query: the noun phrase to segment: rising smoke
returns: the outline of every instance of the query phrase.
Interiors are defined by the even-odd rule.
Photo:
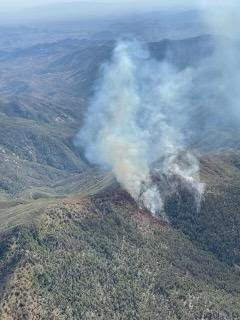
[[[194,56],[188,67],[179,65],[175,61],[173,55],[161,62],[153,59],[146,46],[136,41],[121,41],[116,45],[111,61],[103,66],[96,91],[86,117],[84,126],[78,136],[78,144],[85,148],[87,158],[90,162],[111,170],[120,184],[129,192],[139,205],[151,211],[154,216],[161,215],[166,218],[164,212],[164,203],[169,194],[178,192],[179,186],[184,186],[194,195],[196,202],[196,209],[199,209],[204,191],[204,185],[200,180],[198,160],[194,153],[190,151],[196,143],[199,150],[212,151],[227,146],[232,147],[239,143],[236,132],[239,132],[240,71],[240,63],[238,58],[240,50],[239,33],[237,26],[240,19],[240,8],[236,0],[216,2],[201,1],[202,18],[211,36],[205,38],[209,46],[199,48],[199,52],[190,51]],[[196,43],[201,40],[197,38]]]
[[[239,28],[238,27],[240,19],[240,5],[238,0],[218,1],[214,6],[205,0],[203,3],[203,20],[207,26],[210,33],[215,35],[215,51],[212,59],[208,65],[208,70],[215,70],[215,74],[218,72],[218,77],[215,77],[212,87],[212,91],[219,96],[219,100],[224,101],[224,105],[223,106],[225,115],[229,112],[232,119],[236,117],[239,125],[239,109],[240,93],[239,89],[240,81],[240,64],[239,60],[240,44],[239,40],[240,36]],[[222,105],[219,101],[218,105]]]
[[[188,151],[186,142],[189,134],[183,129],[188,121],[187,114],[191,106],[188,98],[192,83],[192,69],[186,69],[180,72],[167,62],[159,62],[152,59],[147,49],[141,44],[135,41],[121,41],[116,45],[111,62],[105,64],[102,68],[97,90],[90,106],[85,120],[85,124],[78,136],[78,144],[85,148],[87,158],[90,162],[112,170],[119,183],[127,190],[140,206],[149,209],[154,216],[160,215],[166,218],[164,212],[164,203],[166,192],[160,188],[155,179],[156,175],[161,178],[163,185],[170,181],[170,177],[174,177],[186,185],[194,194],[198,208],[204,191],[204,186],[200,181],[198,159]],[[166,184],[170,191],[176,184]]]

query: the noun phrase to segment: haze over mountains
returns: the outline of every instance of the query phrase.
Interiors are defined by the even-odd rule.
[[[49,30],[44,27],[2,28],[2,50],[0,56],[2,86],[0,90],[2,99],[2,106],[1,111],[4,117],[4,124],[8,121],[15,124],[9,126],[3,125],[4,135],[4,140],[2,144],[2,151],[7,158],[4,165],[10,161],[11,165],[15,163],[15,167],[30,166],[35,168],[30,175],[23,169],[17,179],[11,170],[7,170],[9,176],[2,185],[3,192],[12,193],[31,187],[48,185],[66,176],[70,172],[81,172],[84,165],[79,154],[79,150],[73,146],[73,138],[81,124],[83,116],[82,112],[86,109],[89,97],[92,93],[100,64],[110,59],[114,45],[114,39],[127,30],[134,34],[140,30],[146,32],[146,37],[154,38],[153,28],[159,29],[159,26],[152,25],[152,15],[144,17],[145,23],[139,18],[140,27],[134,26],[131,32],[130,20],[123,21],[121,25],[111,28],[111,32],[103,32],[107,22],[103,22],[102,31],[98,30],[98,24],[90,29],[87,24],[72,23],[64,25],[49,26]],[[194,40],[187,40],[186,43],[165,41],[151,45],[153,54],[163,60],[169,48],[178,55],[179,64],[187,64],[185,52]],[[206,40],[199,38],[203,46],[211,47],[206,36]],[[201,59],[194,47],[195,52],[190,55],[195,59]],[[195,13],[190,12],[185,14],[194,20]],[[174,22],[181,25],[185,19],[180,19],[181,15],[177,14],[180,22]],[[13,188],[9,186],[12,180],[17,181]],[[21,139],[14,139],[20,133]],[[4,37],[10,40],[4,42]],[[41,172],[39,180],[39,169]],[[158,37],[162,37],[158,32]],[[145,36],[142,32],[141,36]]]
[[[119,1],[113,0],[99,1],[97,0],[93,1],[87,0],[83,1],[79,0],[58,0],[60,1],[52,0],[39,0],[32,2],[28,0],[21,1],[21,3],[15,0],[11,0],[7,3],[1,4],[0,13],[3,19],[2,23],[15,24],[21,22],[27,23],[35,21],[36,22],[42,22],[46,23],[48,21],[54,22],[61,21],[83,20],[98,19],[113,19],[126,17],[130,15],[143,14],[155,12],[158,12],[162,14],[166,13],[169,14],[169,9],[176,12],[180,9],[185,10],[194,8],[198,8],[198,1],[195,5],[186,0],[181,4],[174,0],[169,1],[168,3],[160,2],[160,3],[153,0],[147,2],[145,1],[138,2],[135,0],[125,1],[127,0]]]
[[[51,23],[51,10],[47,12],[44,24],[34,19],[34,9],[27,25],[1,25],[0,56],[0,293],[0,319],[135,319],[198,320],[202,319],[225,320],[240,319],[240,241],[239,233],[240,221],[239,204],[240,169],[238,91],[238,57],[240,46],[236,33],[233,38],[209,33],[210,29],[202,19],[199,11],[165,11],[109,16],[103,6],[104,18],[79,19],[78,12],[75,17],[76,4],[66,13],[66,7],[58,6],[58,19]],[[144,157],[150,159],[148,177],[163,200],[164,219],[144,203],[141,198],[148,187],[148,178],[139,182],[144,186],[136,196],[119,177],[112,162],[106,160],[116,146],[112,144],[109,150],[102,147],[109,137],[125,135],[125,146],[134,141],[134,170],[140,158],[135,139],[140,131],[144,133],[137,143],[140,151],[148,144]],[[192,168],[189,164],[194,157],[198,179],[205,187],[200,206],[196,206],[196,196],[191,189]],[[171,139],[176,128],[181,144],[173,163],[170,150],[157,144],[164,139],[165,146],[174,145]],[[134,44],[119,52],[119,39],[124,42],[138,41],[140,48],[136,53]],[[168,158],[173,175],[161,170],[162,158]],[[181,165],[187,170],[188,181],[181,180]],[[118,121],[111,122],[116,113],[128,126]],[[76,143],[85,134],[91,136],[83,143]],[[119,157],[121,170],[127,153],[125,148],[123,158]],[[89,147],[94,147],[98,151],[89,155]],[[122,97],[126,104],[118,110]],[[95,134],[103,139],[96,143]],[[109,85],[110,79],[115,79],[113,86]],[[18,14],[19,20],[13,23],[24,22]],[[100,117],[94,113],[100,110]]]
[[[2,190],[7,192],[19,192],[31,186],[45,186],[46,182],[45,177],[48,185],[65,177],[67,173],[81,172],[85,167],[81,151],[73,145],[74,137],[82,123],[83,115],[94,89],[94,83],[98,76],[99,65],[110,59],[114,46],[114,42],[107,40],[77,40],[70,39],[53,42],[49,44],[42,44],[22,49],[14,49],[2,52],[0,60],[2,85],[0,89],[1,97],[2,131],[2,153],[6,159],[4,166],[9,163],[15,168],[25,166],[37,166],[34,172],[29,174],[21,169],[17,181],[20,179],[19,184],[12,189],[8,186],[12,180],[16,182],[15,176],[7,178],[8,183],[2,184]],[[202,36],[185,40],[164,40],[149,44],[149,49],[153,57],[161,62],[167,58],[175,64],[178,68],[183,69],[190,66],[195,67],[202,61],[213,54],[215,46],[214,38],[210,36]],[[191,143],[207,150],[217,147],[227,146],[231,147],[239,145],[235,133],[236,128],[227,117],[218,119],[213,106],[203,105],[200,113],[198,108],[192,116],[192,120],[197,134]],[[222,126],[228,129],[219,133],[218,121],[225,121]],[[206,131],[202,132],[202,127],[211,125]],[[12,169],[4,173],[11,175]],[[223,139],[216,139],[220,133]],[[208,120],[212,111],[212,121]],[[39,169],[42,172],[39,179]],[[204,143],[207,137],[208,144]],[[52,174],[48,173],[52,170]]]
[[[88,99],[94,89],[94,83],[97,77],[99,65],[110,59],[114,45],[111,41],[66,40],[44,45],[39,45],[25,49],[17,49],[10,52],[3,52],[0,61],[2,67],[1,80],[3,84],[0,90],[1,94],[2,134],[2,154],[10,157],[15,167],[19,166],[19,161],[26,161],[20,166],[29,165],[38,165],[38,168],[46,172],[46,177],[54,182],[56,178],[63,178],[67,172],[80,172],[85,167],[78,149],[73,144],[74,136],[81,125],[84,111],[87,107]],[[206,58],[214,49],[213,39],[207,35],[202,37],[181,41],[164,40],[158,43],[153,43],[149,45],[153,56],[160,60],[164,60],[169,51],[173,53],[172,59],[179,67],[183,68],[188,64],[196,65],[202,59]],[[30,174],[31,178],[28,182],[20,182],[19,191],[34,185],[34,175],[38,175],[38,169]],[[41,179],[37,179],[37,184],[41,186]],[[43,187],[46,182],[42,173]],[[21,170],[27,180],[28,174]],[[198,126],[201,126],[198,118]],[[11,177],[15,182],[15,176]],[[52,175],[48,173],[53,170]],[[11,170],[7,170],[9,175]]]

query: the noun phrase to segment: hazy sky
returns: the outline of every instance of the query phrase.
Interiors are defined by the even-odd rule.
[[[129,6],[129,7],[133,5],[141,7],[145,6],[161,7],[177,6],[178,7],[184,6],[193,7],[198,6],[203,3],[212,3],[222,5],[223,3],[227,5],[233,3],[237,3],[237,0],[213,0],[209,1],[205,0],[10,0],[6,1],[1,1],[0,6],[0,10],[6,9],[4,10],[15,9],[20,9],[28,7],[45,6],[43,5],[56,4],[76,2],[80,3],[82,2],[91,4],[96,2],[101,3],[105,3],[116,4],[124,6]]]
[[[10,0],[6,1],[0,1],[0,10],[5,11],[22,9],[30,7],[47,6],[45,5],[56,4],[60,5],[63,3],[81,3],[81,2],[90,4],[97,3],[106,3],[119,6],[126,7],[131,7],[135,6],[135,8],[139,8],[144,7],[153,8],[180,7],[189,7],[191,8],[198,7],[205,3],[205,4],[209,5],[210,3],[214,5],[224,5],[222,4],[228,5],[233,3],[237,3],[237,0],[193,0]]]
[[[240,0],[158,0],[13,0],[3,1],[0,2],[0,18],[1,22],[14,22],[23,21],[31,19],[33,21],[61,19],[82,18],[109,16],[109,17],[122,15],[128,13],[139,13],[171,8],[178,10],[179,9],[202,9],[205,3],[205,8],[214,7],[214,9],[224,6],[230,7],[233,4]]]
[[[0,1],[0,20],[3,22],[13,22],[24,21],[25,19],[40,20],[51,20],[65,18],[82,17],[86,18],[100,16],[116,16],[127,13],[135,13],[147,11],[152,11],[160,9],[172,7],[176,8],[180,6],[182,8],[190,7],[192,3],[195,3],[201,0],[9,0],[7,1]]]
[[[137,5],[135,6],[139,7],[147,6],[160,7],[179,6],[186,5],[190,6],[199,1],[189,0],[170,0],[166,1],[156,0],[104,0],[83,0],[85,1],[77,0],[10,0],[6,1],[1,1],[0,6],[0,10],[4,10],[23,9],[29,7],[43,6],[51,4],[56,4],[76,2],[80,3],[82,2],[91,4],[95,2],[102,3],[109,3],[113,5],[117,5],[128,6]]]

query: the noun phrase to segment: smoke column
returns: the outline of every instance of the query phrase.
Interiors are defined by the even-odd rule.
[[[124,41],[117,44],[110,62],[105,64],[102,68],[100,77],[94,98],[93,98],[86,116],[85,123],[78,135],[77,144],[85,148],[87,159],[92,163],[111,170],[122,187],[131,194],[140,207],[145,207],[155,216],[161,216],[166,218],[164,212],[164,196],[154,178],[156,174],[162,177],[177,177],[191,189],[199,206],[204,189],[204,185],[200,182],[198,161],[195,156],[186,150],[187,135],[184,131],[185,124],[188,120],[186,115],[190,107],[188,95],[192,85],[192,69],[186,69],[180,72],[166,62],[161,63],[152,59],[147,49],[135,41]]]
[[[231,113],[232,119],[237,118],[239,124],[239,106],[240,94],[239,90],[240,80],[240,76],[239,47],[240,49],[239,40],[240,34],[239,30],[240,12],[240,5],[238,0],[227,0],[217,2],[212,6],[210,1],[203,1],[202,5],[203,19],[210,33],[215,35],[215,47],[216,45],[215,53],[211,62],[210,68],[217,70],[220,75],[215,79],[214,86],[215,84],[214,91],[220,96],[222,101],[225,101],[225,112]]]

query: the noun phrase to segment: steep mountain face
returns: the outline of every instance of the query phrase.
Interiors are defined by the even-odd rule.
[[[93,93],[101,64],[111,59],[114,41],[98,41],[67,40],[1,53],[0,64],[1,69],[0,134],[0,304],[0,319],[144,319],[225,320],[240,319],[240,236],[239,192],[240,178],[240,159],[238,136],[239,128],[227,119],[214,118],[214,110],[206,105],[192,114],[192,122],[198,132],[198,138],[192,137],[192,148],[199,156],[201,168],[201,178],[207,187],[200,211],[196,211],[193,197],[183,185],[166,199],[165,208],[169,223],[153,218],[148,211],[140,209],[130,196],[122,189],[111,175],[91,167],[84,157],[83,151],[75,147],[74,138],[82,124],[83,118]],[[181,70],[189,66],[195,67],[213,53],[215,44],[213,36],[203,36],[185,40],[153,42],[148,45],[153,58],[163,61],[167,59]],[[223,121],[221,129],[213,123],[205,125],[209,117]]]
[[[153,218],[146,210],[140,210],[134,201],[111,179],[102,179],[91,187],[88,192],[53,203],[46,208],[40,209],[41,215],[32,227],[18,227],[1,235],[1,319],[113,319],[187,319],[222,319],[226,320],[239,319],[240,274],[239,269],[240,247],[238,230],[240,226],[237,197],[232,192],[233,181],[239,185],[239,170],[224,157],[216,166],[213,158],[202,159],[202,176],[212,182],[208,186],[200,212],[196,213],[193,209],[191,196],[184,189],[172,197],[166,205],[166,210],[171,222],[168,224]],[[225,176],[220,175],[219,171],[229,173]]]
[[[166,207],[170,223],[182,231],[195,243],[199,243],[202,249],[211,251],[218,259],[230,265],[234,265],[238,268],[240,264],[240,252],[239,229],[240,219],[239,210],[239,152],[223,152],[216,155],[210,155],[204,156],[201,160],[201,170],[202,178],[206,183],[207,191],[202,202],[200,212],[195,211],[194,200],[191,194],[186,189],[179,190],[179,194],[173,197],[167,202]]]

